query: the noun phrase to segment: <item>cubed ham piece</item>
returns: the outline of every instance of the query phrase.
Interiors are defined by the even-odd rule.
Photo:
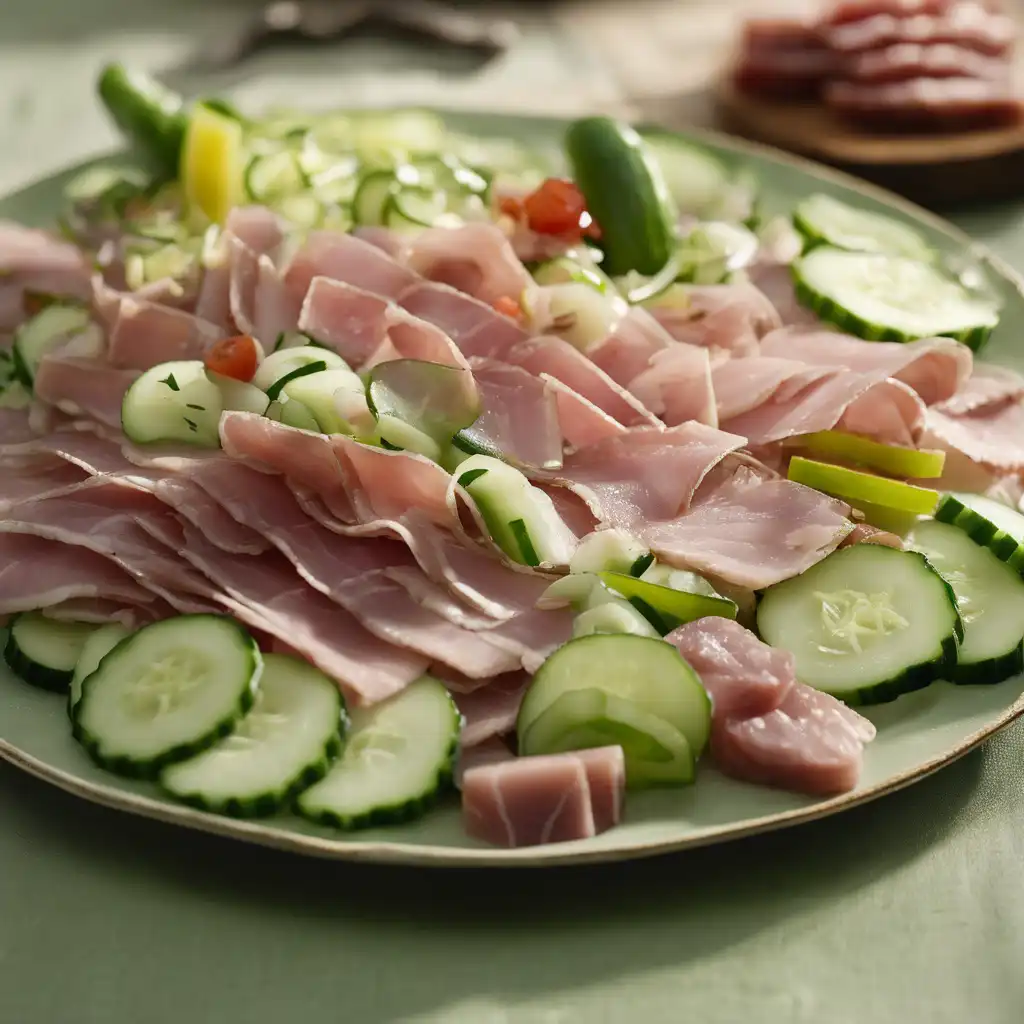
[[[733,74],[734,83],[744,91],[781,98],[814,97],[834,67],[835,60],[814,23],[805,20],[776,18],[752,18],[743,25],[739,54]]]
[[[462,777],[463,821],[468,834],[489,844],[506,847],[522,847],[590,838],[617,822],[620,814],[625,783],[624,757],[620,747],[608,747],[595,750],[499,761],[468,769]]]
[[[721,721],[768,713],[779,706],[795,682],[795,662],[792,653],[765,645],[750,631],[735,621],[716,616],[708,616],[686,624],[669,633],[664,639],[674,646],[699,676],[712,701],[714,718]]]
[[[815,795],[833,795],[851,790],[858,784],[862,767],[864,745],[875,737],[874,725],[834,697],[796,682],[778,707],[764,715],[713,722],[712,749],[717,766],[727,774],[743,780]]]

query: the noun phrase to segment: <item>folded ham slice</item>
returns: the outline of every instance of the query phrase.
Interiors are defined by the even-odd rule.
[[[66,356],[57,353],[44,356],[40,363],[34,382],[34,391],[37,398],[69,415],[85,417],[115,430],[119,430],[121,423],[121,407],[124,394],[139,374],[139,370],[115,368],[103,361]]]
[[[951,338],[931,338],[905,343],[866,341],[851,336],[813,328],[787,327],[771,333],[761,340],[761,355],[800,361],[810,366],[843,368],[873,375],[879,379],[892,378],[910,386],[928,406],[949,399],[965,385],[972,373],[973,357],[969,348]]]
[[[116,318],[110,337],[107,357],[112,365],[128,369],[145,370],[160,363],[170,361],[200,359],[207,348],[226,335],[225,329],[185,311],[152,302],[143,301],[130,294],[119,295]]]
[[[546,383],[555,399],[559,426],[563,440],[571,448],[583,447],[625,432],[627,428],[586,398],[559,380],[546,373],[541,373],[538,378]]]
[[[712,427],[718,427],[719,419],[713,382],[709,349],[683,343],[677,343],[652,355],[648,368],[630,381],[630,392],[670,427],[692,420]]]
[[[504,847],[518,847],[577,840],[591,837],[616,823],[620,817],[625,781],[624,759],[620,746],[589,751],[584,755],[573,753],[510,760],[478,766],[466,771],[462,778],[463,821],[468,834],[485,842]]]
[[[688,513],[672,521],[649,523],[639,533],[661,560],[676,566],[710,574],[751,590],[758,590],[799,574],[834,550],[853,527],[847,506],[818,492],[786,480],[765,480],[744,468],[693,507]]]
[[[474,689],[468,693],[455,693],[456,703],[465,720],[460,736],[460,748],[465,749],[478,745],[493,737],[504,735],[513,731],[523,696],[531,678],[523,671],[502,676],[491,681],[486,686]]]
[[[953,416],[989,410],[1010,401],[1024,398],[1024,376],[1009,368],[975,361],[969,378],[961,383],[955,394],[938,404],[937,411]]]
[[[1003,471],[1018,473],[1024,472],[1024,401],[1011,400],[962,415],[952,415],[935,408],[927,410],[926,429],[923,444],[964,455],[973,463]]]
[[[653,357],[672,346],[673,338],[652,314],[641,306],[631,307],[619,320],[608,337],[587,352],[588,357],[622,387],[630,387],[632,381],[648,367]]]
[[[483,741],[470,747],[461,746],[454,774],[454,783],[457,789],[462,790],[462,779],[465,773],[473,768],[513,760],[516,756],[504,738],[498,736],[494,736],[489,739]]]

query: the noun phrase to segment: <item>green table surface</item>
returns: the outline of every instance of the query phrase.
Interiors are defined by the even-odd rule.
[[[636,864],[545,872],[438,872],[360,867],[306,860],[189,833],[92,807],[0,764],[0,1023],[5,1024],[272,1024],[306,1021],[441,1024],[790,1024],[1018,1024],[1024,1017],[1024,800],[1024,726],[1017,724],[980,750],[912,788],[830,820],[751,840]],[[113,144],[89,88],[97,65],[114,55],[157,67],[182,56],[191,42],[236,20],[246,5],[101,0],[11,2],[0,7],[0,191]],[[520,47],[497,65],[471,77],[459,64],[372,42],[303,59],[295,53],[263,57],[233,82],[242,98],[326,96],[339,102],[404,100],[563,112],[607,101],[612,89],[581,50],[590,78],[564,65],[565,53],[541,12],[528,13]],[[954,219],[1024,269],[1023,204],[971,211]]]

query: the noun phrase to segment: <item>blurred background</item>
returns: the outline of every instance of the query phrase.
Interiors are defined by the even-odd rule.
[[[568,116],[597,111],[678,127],[690,125],[719,127],[714,98],[745,17],[772,18],[807,15],[823,7],[822,0],[450,0],[446,5],[411,0],[139,0],[0,0],[0,192],[115,145],[116,137],[94,97],[93,84],[101,64],[115,59],[157,74],[177,90],[231,95],[250,111],[272,104],[322,107],[414,104]],[[992,184],[1024,180],[1024,127],[1008,141],[1017,161],[952,176],[977,181],[981,194],[990,195]],[[908,193],[929,173],[926,163],[913,166],[895,180],[879,180]],[[1021,19],[1024,0],[969,0],[1004,10]],[[272,27],[273,42],[252,45]]]

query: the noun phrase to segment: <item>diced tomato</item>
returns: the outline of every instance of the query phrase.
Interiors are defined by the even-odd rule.
[[[523,215],[523,203],[520,198],[512,196],[504,196],[499,198],[498,203],[498,208],[499,212],[518,221]]]
[[[524,207],[530,229],[538,233],[579,238],[581,234],[581,219],[587,214],[585,198],[574,182],[564,179],[548,178],[524,200]]]
[[[493,308],[499,313],[516,320],[521,319],[522,311],[520,304],[516,300],[509,296],[500,296],[493,304]]]
[[[204,360],[206,368],[212,372],[246,382],[251,381],[256,371],[258,363],[258,353],[256,343],[252,337],[245,335],[239,335],[217,342],[207,353]]]

